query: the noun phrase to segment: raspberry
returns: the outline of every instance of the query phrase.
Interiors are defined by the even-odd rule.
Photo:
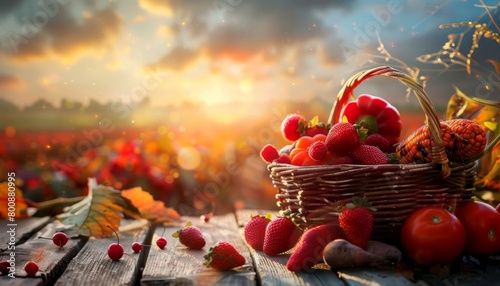
[[[280,153],[279,158],[275,159],[273,162],[285,164],[291,164],[291,162],[290,158],[288,154],[281,154]]]
[[[347,122],[340,122],[333,125],[330,130],[326,138],[325,143],[329,152],[344,154],[348,152],[353,150],[360,144],[359,141],[357,132],[353,125]]]
[[[369,165],[388,164],[389,160],[385,153],[381,151],[378,147],[364,144],[360,145],[348,155],[353,159],[354,163],[365,165]]]
[[[294,141],[298,140],[301,136],[301,134],[305,128],[306,128],[308,123],[306,119],[301,115],[297,114],[289,114],[283,121],[281,126],[281,130],[282,134],[285,139],[290,141]]]
[[[308,149],[308,153],[312,160],[318,161],[323,160],[326,156],[328,151],[325,143],[321,141],[317,141],[313,143],[312,143]]]
[[[263,160],[267,163],[270,163],[274,161],[272,160],[278,159],[280,156],[275,146],[271,144],[266,144],[261,150],[260,155]]]
[[[364,144],[373,146],[377,147],[385,153],[390,153],[394,152],[394,148],[386,138],[379,134],[371,134],[364,140]]]

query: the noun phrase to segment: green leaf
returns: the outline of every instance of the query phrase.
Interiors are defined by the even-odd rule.
[[[81,201],[71,206],[64,209],[64,212],[56,217],[62,223],[71,227],[64,231],[70,236],[77,236],[79,235],[89,237],[91,236],[100,238],[114,233],[107,225],[111,226],[115,230],[119,228],[123,213],[123,209],[127,206],[119,191],[107,186],[97,185],[95,178],[89,178],[88,183],[89,190],[87,197]]]
[[[316,126],[319,122],[319,118],[320,117],[316,116],[310,120],[308,124],[308,127],[312,127]]]

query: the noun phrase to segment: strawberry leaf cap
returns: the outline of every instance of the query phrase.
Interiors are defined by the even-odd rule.
[[[338,210],[340,211],[344,208],[349,208],[364,207],[372,211],[376,211],[378,210],[374,207],[373,207],[371,202],[369,202],[367,197],[365,196],[364,196],[361,198],[357,196],[355,196],[352,198],[352,202],[348,203],[344,206],[340,206]]]
[[[172,237],[177,238],[179,238],[181,231],[182,233],[182,228],[178,230],[172,234]],[[188,227],[192,225],[192,223],[193,222],[189,221],[185,224],[185,227]]]

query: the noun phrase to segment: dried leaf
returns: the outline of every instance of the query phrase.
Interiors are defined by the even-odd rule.
[[[484,106],[476,102],[466,95],[460,90],[455,86],[455,93],[451,96],[447,106],[446,113],[446,121],[455,118],[470,118]]]
[[[162,201],[154,200],[153,196],[149,193],[145,191],[140,187],[135,187],[121,192],[122,196],[130,201],[140,212],[143,218],[156,222],[167,222],[179,219],[180,217],[179,213],[172,208],[166,207]]]
[[[26,202],[23,197],[22,191],[17,188],[13,182],[10,182],[12,186],[9,186],[9,182],[0,183],[0,218],[9,218],[8,210],[9,212],[9,203],[15,203],[14,210],[15,215],[14,219],[28,217],[27,206]],[[8,195],[11,194],[11,196]]]
[[[89,178],[88,183],[89,191],[87,197],[81,201],[71,206],[64,209],[64,212],[57,217],[62,223],[72,227],[65,231],[68,235],[73,236],[79,235],[84,236],[104,237],[113,233],[111,229],[107,227],[108,225],[115,230],[119,228],[122,217],[122,212],[126,204],[119,191],[107,186],[97,185],[95,178]]]

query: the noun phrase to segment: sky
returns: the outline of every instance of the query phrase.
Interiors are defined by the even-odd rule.
[[[442,65],[426,63],[416,60],[420,56],[438,53],[451,34],[465,33],[459,50],[466,56],[471,46],[472,32],[463,27],[439,29],[439,24],[473,21],[491,23],[480,1],[425,0],[341,1],[309,0],[225,0],[189,1],[185,0],[89,1],[62,0],[30,1],[0,1],[0,98],[10,101],[21,107],[27,106],[42,98],[58,106],[63,98],[87,104],[91,99],[103,103],[113,101],[131,102],[149,98],[154,105],[178,105],[184,102],[201,102],[209,105],[231,102],[264,102],[271,99],[309,100],[315,96],[333,101],[344,79],[369,66],[387,64],[417,71],[427,78],[427,92],[436,101],[443,104],[452,93],[454,85],[478,96],[499,101],[500,84],[490,71],[492,67],[486,60],[493,59],[500,61],[499,44],[484,37],[472,57],[479,67],[486,67],[482,74],[474,71],[469,75],[463,66],[455,65],[445,71]],[[360,90],[398,102],[406,100],[404,88],[393,88],[391,84],[372,82]],[[500,14],[495,9],[499,2],[484,0],[496,22],[500,23]],[[380,41],[391,56],[388,62],[378,49]],[[485,90],[487,84],[498,87],[493,89]],[[442,55],[445,60],[451,57]]]

